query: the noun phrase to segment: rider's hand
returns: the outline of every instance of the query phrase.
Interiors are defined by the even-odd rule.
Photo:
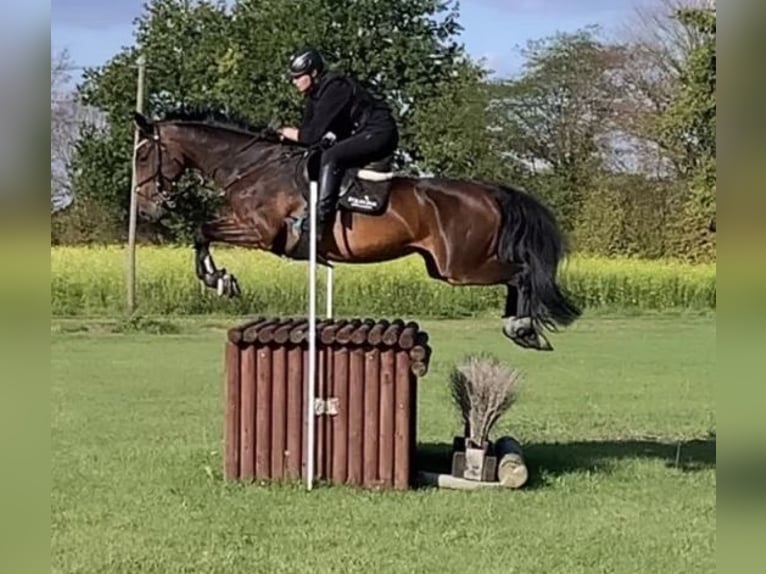
[[[283,139],[289,139],[294,141],[298,141],[298,129],[293,127],[285,127],[280,130],[280,133]]]

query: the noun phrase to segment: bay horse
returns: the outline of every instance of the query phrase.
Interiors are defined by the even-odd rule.
[[[316,252],[322,264],[383,262],[415,254],[422,255],[429,277],[457,286],[506,285],[507,291],[502,333],[513,342],[525,349],[553,350],[543,330],[554,331],[575,321],[582,312],[557,284],[558,265],[565,255],[564,237],[551,211],[532,195],[512,187],[437,177],[409,177],[389,172],[388,164],[348,170],[333,228],[325,234]],[[274,130],[253,125],[233,115],[207,110],[178,110],[154,121],[135,111],[133,120],[139,135],[134,152],[137,209],[142,218],[157,221],[167,214],[177,200],[175,182],[189,169],[213,181],[223,203],[213,219],[197,226],[194,239],[196,275],[206,286],[217,289],[220,295],[237,296],[241,291],[235,276],[216,267],[209,250],[211,241],[258,249],[296,260],[307,260],[306,242],[299,229],[308,207],[308,181],[315,180],[321,148],[281,140]]]

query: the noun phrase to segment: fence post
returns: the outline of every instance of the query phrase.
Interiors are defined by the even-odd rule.
[[[137,184],[136,178],[135,159],[135,148],[138,143],[139,133],[136,128],[134,131],[134,143],[132,155],[132,170],[130,194],[129,226],[128,233],[128,258],[127,281],[127,309],[129,314],[133,313],[135,309],[135,241],[137,217],[136,198],[135,188]],[[143,112],[144,89],[145,73],[145,57],[141,55],[137,58],[138,73],[136,103],[136,109],[139,113]]]

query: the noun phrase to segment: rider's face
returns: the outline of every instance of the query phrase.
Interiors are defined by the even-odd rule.
[[[312,81],[312,77],[308,74],[303,74],[303,75],[293,78],[293,83],[296,88],[302,93],[307,91],[311,87]]]

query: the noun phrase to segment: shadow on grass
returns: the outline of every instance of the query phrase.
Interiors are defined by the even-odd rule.
[[[685,441],[679,443],[661,442],[654,440],[613,440],[581,441],[558,443],[528,443],[522,445],[525,462],[529,471],[529,479],[524,488],[531,489],[548,486],[551,478],[572,473],[611,473],[619,459],[651,459],[663,461],[668,468],[676,468],[684,472],[694,472],[716,467],[716,439],[714,434],[708,438]],[[451,468],[452,443],[425,443],[418,446],[418,469],[449,474]]]

